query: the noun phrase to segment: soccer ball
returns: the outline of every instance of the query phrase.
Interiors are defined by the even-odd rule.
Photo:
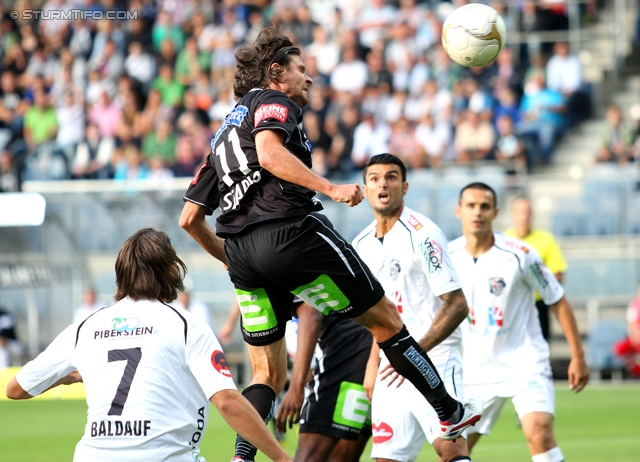
[[[486,65],[494,61],[502,49],[506,41],[506,26],[501,16],[492,8],[482,4],[472,3],[457,8],[447,17],[443,25],[442,36],[442,43],[445,50],[452,60],[458,64],[469,67],[478,67]]]

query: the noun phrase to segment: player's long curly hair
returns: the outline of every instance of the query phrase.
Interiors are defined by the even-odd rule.
[[[168,236],[164,232],[149,228],[144,228],[132,235],[123,245],[118,254],[115,265],[117,289],[114,297],[117,302],[128,296],[134,300],[159,300],[167,303],[176,299],[178,293],[184,290],[183,279],[187,271],[186,266],[177,255]]]
[[[275,26],[267,26],[261,31],[253,44],[249,46],[245,45],[238,48],[235,53],[236,63],[236,69],[234,77],[234,94],[237,101],[254,88],[267,88],[270,82],[278,79],[286,66],[290,63],[292,54],[300,56],[300,49],[294,46],[288,37],[281,35]],[[271,68],[272,63],[277,63],[281,66],[275,70]]]

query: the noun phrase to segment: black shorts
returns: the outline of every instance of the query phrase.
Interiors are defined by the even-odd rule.
[[[242,316],[242,331],[245,342],[254,346],[268,345],[284,337],[286,323],[291,317],[291,307],[295,295],[325,315],[351,318],[359,316],[382,299],[384,292],[383,288],[354,250],[333,228],[332,224],[324,215],[313,213],[297,221],[263,225],[246,234],[227,238],[225,242],[225,251],[231,280],[234,285]]]
[[[316,350],[317,365],[314,369],[312,379],[307,386],[307,391],[300,418],[300,433],[315,433],[339,439],[356,440],[360,434],[370,435],[371,429],[370,406],[362,385],[373,339],[372,335],[363,327],[349,320],[337,319],[331,326],[323,329],[329,331],[322,335]]]

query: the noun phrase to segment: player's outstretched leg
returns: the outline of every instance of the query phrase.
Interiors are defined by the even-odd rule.
[[[409,333],[402,321],[394,304],[384,296],[379,302],[355,320],[370,330],[391,364],[398,373],[407,379],[420,391],[437,413],[441,424],[441,438],[445,440],[453,440],[459,437],[464,429],[474,424],[480,419],[483,405],[477,399],[463,405],[449,395],[435,367],[424,350]]]

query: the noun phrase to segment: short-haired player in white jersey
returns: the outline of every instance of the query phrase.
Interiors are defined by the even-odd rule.
[[[449,243],[449,253],[462,283],[462,287],[469,306],[469,316],[462,326],[465,392],[480,396],[484,400],[485,408],[483,417],[476,426],[467,432],[470,451],[482,434],[488,435],[497,420],[507,399],[511,397],[521,423],[534,462],[560,462],[565,459],[556,442],[553,431],[555,400],[549,356],[549,347],[542,334],[535,306],[534,290],[539,293],[555,314],[571,349],[571,359],[568,369],[569,387],[576,392],[582,391],[588,380],[588,371],[574,315],[562,287],[534,249],[518,239],[493,231],[492,223],[498,214],[496,191],[484,183],[472,183],[462,189],[456,211],[462,225],[463,237]]]
[[[381,154],[372,157],[364,167],[364,193],[373,211],[375,220],[354,239],[353,246],[383,286],[386,294],[395,304],[409,332],[429,354],[449,394],[461,399],[461,334],[459,325],[469,313],[458,277],[447,255],[447,241],[440,229],[429,218],[404,206],[404,198],[409,186],[406,180],[406,168],[399,158],[391,154]],[[419,398],[419,393],[409,381],[393,382],[394,375],[389,362],[374,344],[368,367],[364,385],[372,400],[372,428],[374,444],[371,457],[380,461],[415,461],[427,438],[442,461],[469,461],[469,454],[464,437],[448,442],[440,438],[440,425],[436,414],[428,404]],[[466,406],[473,410],[473,425],[482,411],[482,403],[472,399]],[[432,370],[424,370],[424,376],[439,380]]]
[[[84,381],[89,416],[84,434],[75,450],[74,461],[110,462],[115,460],[130,461],[205,461],[199,453],[199,444],[205,432],[211,400],[230,426],[275,461],[291,461],[264,424],[256,410],[236,389],[219,342],[209,327],[188,312],[168,306],[184,288],[183,283],[186,267],[176,254],[167,234],[148,228],[136,232],[123,244],[116,261],[116,302],[65,329],[40,355],[23,367],[7,386],[6,393],[10,399],[29,399],[59,385]]]

